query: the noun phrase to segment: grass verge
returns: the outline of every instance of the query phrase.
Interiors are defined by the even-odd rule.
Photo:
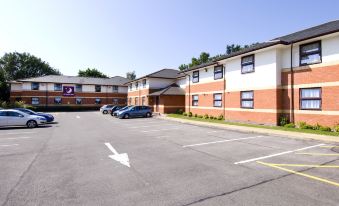
[[[232,122],[228,122],[223,120],[205,119],[193,117],[189,117],[178,114],[168,114],[167,117],[175,118],[184,119],[195,121],[213,123],[230,125],[241,126],[256,128],[272,129],[273,130],[287,131],[303,133],[316,134],[321,135],[334,136],[338,136],[339,138],[339,132],[332,132],[316,130],[308,129],[290,128],[278,126],[269,126],[259,125],[240,123]]]

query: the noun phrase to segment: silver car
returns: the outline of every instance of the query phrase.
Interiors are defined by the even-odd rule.
[[[114,105],[104,105],[100,108],[100,112],[104,114],[106,114],[110,113]]]
[[[20,111],[8,109],[4,110],[0,110],[0,127],[15,126],[26,126],[29,128],[34,128],[42,124],[44,124],[47,122],[46,118],[39,116],[34,115],[30,115]]]

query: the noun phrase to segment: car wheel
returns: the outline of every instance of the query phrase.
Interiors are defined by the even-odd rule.
[[[146,117],[148,118],[151,117],[151,113],[147,112],[149,113],[146,113]]]
[[[33,128],[37,127],[37,122],[33,120],[29,120],[26,125],[27,125],[28,128]]]
[[[104,109],[103,114],[107,114],[108,112],[109,111],[105,110]]]
[[[124,117],[124,119],[129,119],[129,114],[125,114]]]

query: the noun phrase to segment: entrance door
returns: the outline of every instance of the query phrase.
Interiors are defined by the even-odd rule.
[[[159,107],[160,97],[158,96],[156,96],[155,105],[156,103],[156,112],[159,112]]]

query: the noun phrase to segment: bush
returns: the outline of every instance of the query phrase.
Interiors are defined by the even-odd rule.
[[[320,130],[321,126],[322,125],[319,125],[318,123],[312,127],[314,128],[312,129],[316,130]]]
[[[198,118],[203,118],[203,115],[198,115]]]
[[[281,117],[280,115],[279,121],[279,125],[282,126],[283,126],[289,123],[289,120],[287,116],[283,115]]]
[[[187,113],[185,112],[182,113],[184,114],[182,115],[187,116]]]
[[[189,112],[188,115],[190,117],[194,116],[193,115],[192,112]]]
[[[197,118],[198,116],[198,114],[194,114],[194,117]]]
[[[211,116],[208,117],[212,120],[213,118],[214,120],[214,116],[211,115]]]
[[[295,124],[291,123],[287,123],[289,124],[285,124],[284,127],[289,128],[295,128]]]
[[[203,118],[206,119],[210,118],[209,117],[208,113],[207,115],[206,113]]]
[[[176,114],[178,114],[182,115],[183,114],[183,110],[181,109],[177,109],[176,112]]]
[[[330,132],[331,130],[331,128],[326,126],[320,126],[319,129],[321,131],[325,131]]]
[[[297,126],[298,124],[298,128],[303,129],[313,129],[313,126],[311,125],[306,124],[306,122],[298,122]]]
[[[217,119],[219,120],[223,120],[224,118],[222,114],[220,114]]]
[[[338,125],[334,126],[333,130],[335,131],[333,132],[339,132],[339,123]]]
[[[218,120],[218,117],[214,117],[214,120]]]

